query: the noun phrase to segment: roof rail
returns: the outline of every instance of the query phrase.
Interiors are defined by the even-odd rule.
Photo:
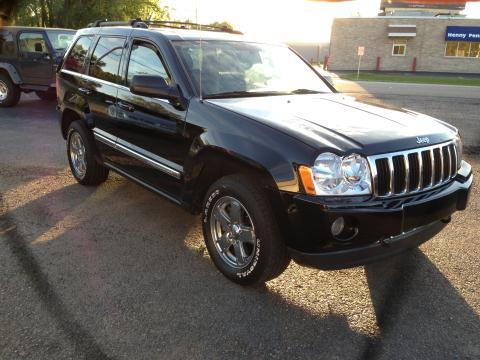
[[[137,28],[161,27],[170,28],[193,30],[199,30],[221,32],[243,35],[243,33],[239,31],[231,29],[227,27],[222,27],[211,25],[205,25],[196,23],[175,21],[151,20],[134,19],[126,21],[110,21],[106,20],[97,20],[91,23],[86,27],[96,27],[127,26]]]

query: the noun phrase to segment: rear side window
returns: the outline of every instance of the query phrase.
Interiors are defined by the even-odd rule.
[[[85,61],[88,53],[88,51],[92,42],[92,37],[80,37],[75,44],[66,59],[65,58],[64,69],[80,73],[82,73],[85,65]]]
[[[167,83],[170,83],[169,77],[166,71],[159,54],[153,45],[143,42],[135,42],[132,48],[129,63],[127,75],[127,83],[130,87],[133,76],[140,75],[145,75],[158,76],[164,78]]]
[[[98,42],[93,54],[90,62],[89,75],[99,79],[115,83],[120,83],[119,68],[125,42],[125,38],[111,37],[102,37]]]
[[[13,36],[10,32],[6,31],[0,31],[0,57],[13,57],[15,52],[14,40]]]
[[[40,33],[21,33],[19,37],[19,48],[20,52],[29,53],[49,53],[49,52],[44,35]]]

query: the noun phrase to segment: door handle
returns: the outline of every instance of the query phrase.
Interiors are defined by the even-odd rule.
[[[134,106],[131,105],[126,103],[120,102],[118,102],[119,109],[120,107],[121,109],[126,111],[131,112],[135,111],[135,110]]]
[[[94,92],[92,90],[84,88],[78,88],[78,91],[83,94],[86,95],[90,95]]]

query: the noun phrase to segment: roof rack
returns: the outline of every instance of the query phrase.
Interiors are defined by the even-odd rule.
[[[186,22],[172,21],[154,20],[150,20],[134,19],[126,21],[110,21],[106,20],[97,20],[92,23],[88,24],[88,27],[94,27],[129,26],[135,28],[143,28],[148,29],[150,26],[155,27],[160,27],[181,29],[194,30],[198,30],[220,32],[243,35],[243,33],[239,31],[231,29],[227,27],[222,27],[211,25],[205,25],[196,23]]]

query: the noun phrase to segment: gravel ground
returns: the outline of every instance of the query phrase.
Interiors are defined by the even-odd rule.
[[[347,270],[327,272],[304,268],[292,263],[282,276],[259,288],[242,288],[228,281],[216,270],[205,252],[198,218],[115,174],[99,188],[87,188],[76,184],[68,172],[63,140],[60,136],[53,104],[47,104],[26,96],[17,108],[0,110],[0,359],[222,359],[226,358],[347,359],[480,359],[480,280],[479,249],[480,187],[475,184],[468,211],[457,213],[444,231],[418,249],[376,264]],[[469,154],[466,159],[472,163],[476,178],[480,180],[480,158]],[[414,108],[423,99],[407,99]]]

